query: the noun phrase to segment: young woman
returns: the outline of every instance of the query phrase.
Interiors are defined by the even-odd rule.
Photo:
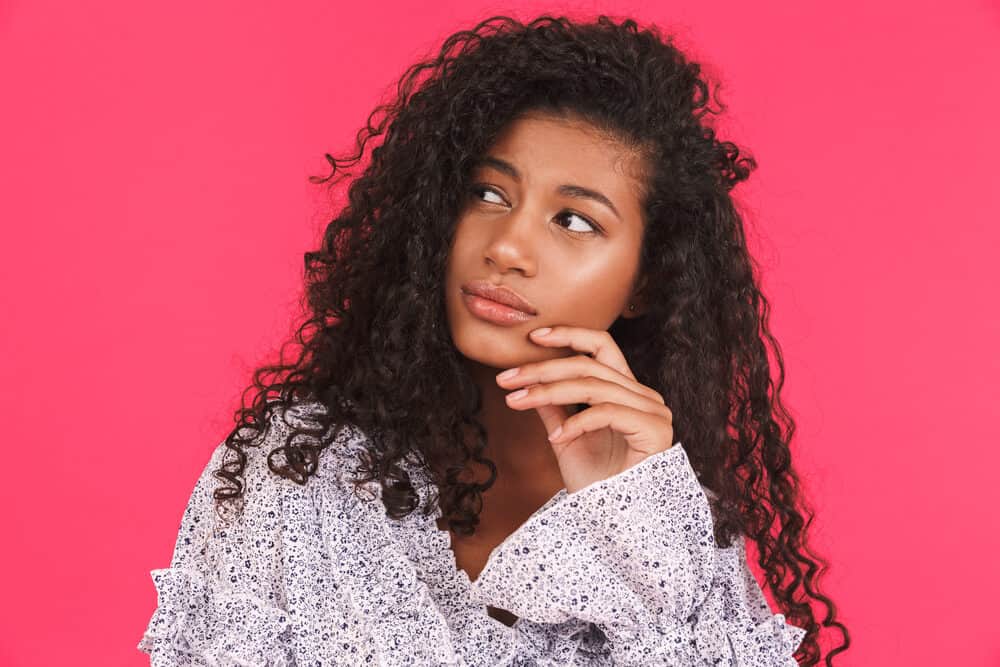
[[[826,661],[849,646],[847,632],[817,584],[822,561],[806,547],[808,519],[788,445],[794,428],[771,381],[767,341],[784,371],[730,190],[749,176],[755,162],[712,130],[709,88],[698,68],[656,30],[602,17],[589,25],[544,15],[528,24],[497,16],[447,39],[437,57],[408,69],[384,117],[359,140],[357,155],[335,160],[328,181],[362,157],[369,139],[382,136],[365,170],[349,184],[347,204],[327,227],[319,250],[306,253],[306,316],[296,336],[297,357],[258,369],[229,436],[213,451],[184,513],[170,567],[152,571],[160,602],[139,645],[155,665],[618,665],[814,665],[821,660],[821,627],[839,629],[844,643],[826,653]],[[778,612],[774,613],[748,566],[744,538],[755,541]],[[822,626],[815,618],[810,599],[826,607]]]

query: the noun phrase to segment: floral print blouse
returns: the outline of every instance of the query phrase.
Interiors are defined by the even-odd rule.
[[[785,622],[784,614],[773,614],[748,566],[742,537],[726,549],[716,546],[706,488],[701,486],[680,442],[618,474],[570,494],[562,489],[494,550],[475,582],[456,566],[449,533],[437,527],[440,511],[425,517],[417,510],[401,520],[391,519],[378,499],[378,483],[367,483],[371,501],[354,493],[349,474],[356,450],[364,446],[365,435],[350,425],[321,454],[318,472],[302,486],[270,472],[266,455],[281,443],[296,419],[305,419],[321,404],[302,403],[271,412],[258,447],[247,448],[243,516],[221,523],[214,510],[212,492],[220,482],[213,475],[227,449],[220,443],[199,478],[184,512],[170,566],[150,571],[159,600],[139,644],[154,667],[189,665],[317,666],[322,665],[442,665],[481,666],[631,665],[789,667],[806,630]],[[422,501],[435,488],[416,466],[409,471]],[[519,618],[511,627],[488,615],[487,605],[507,610]]]

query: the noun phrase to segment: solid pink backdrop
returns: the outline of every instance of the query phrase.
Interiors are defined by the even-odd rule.
[[[147,664],[135,647],[156,603],[149,569],[168,566],[182,509],[213,447],[224,437],[251,369],[268,359],[288,334],[301,279],[302,253],[313,245],[333,206],[306,177],[327,173],[323,152],[341,153],[408,64],[436,49],[443,37],[497,12],[525,17],[570,9],[568,4],[446,2],[424,3],[65,3],[12,1],[0,8],[2,194],[0,393],[5,428],[3,501],[6,533],[0,573],[0,665]],[[996,564],[998,539],[990,508],[997,507],[998,302],[997,157],[1000,152],[1000,13],[994,3],[850,2],[817,7],[809,3],[573,3],[576,12],[628,15],[674,32],[723,84],[726,135],[755,154],[761,166],[740,193],[788,372],[783,396],[796,418],[795,458],[818,510],[813,542],[833,564],[825,583],[855,641],[838,665],[1000,664],[1000,643],[992,613],[1000,587]]]

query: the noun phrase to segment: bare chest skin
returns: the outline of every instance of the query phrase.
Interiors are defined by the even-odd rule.
[[[533,480],[531,488],[516,488],[501,484],[499,478],[493,488],[483,494],[483,507],[480,517],[480,522],[472,536],[464,537],[450,531],[452,549],[457,567],[465,571],[471,581],[475,581],[482,571],[491,552],[531,516],[539,508],[562,488],[561,478],[540,481]],[[487,606],[489,615],[511,627],[517,620],[517,616],[500,608]],[[442,518],[437,521],[438,529],[447,530],[447,526]]]

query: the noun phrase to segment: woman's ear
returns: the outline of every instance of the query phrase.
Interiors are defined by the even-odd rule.
[[[628,305],[621,314],[621,316],[628,319],[637,317],[645,313],[645,309],[644,304],[633,298],[630,300]]]
[[[627,318],[633,318],[642,315],[645,311],[645,302],[642,293],[646,285],[646,279],[644,275],[638,282],[622,313],[621,316]]]

